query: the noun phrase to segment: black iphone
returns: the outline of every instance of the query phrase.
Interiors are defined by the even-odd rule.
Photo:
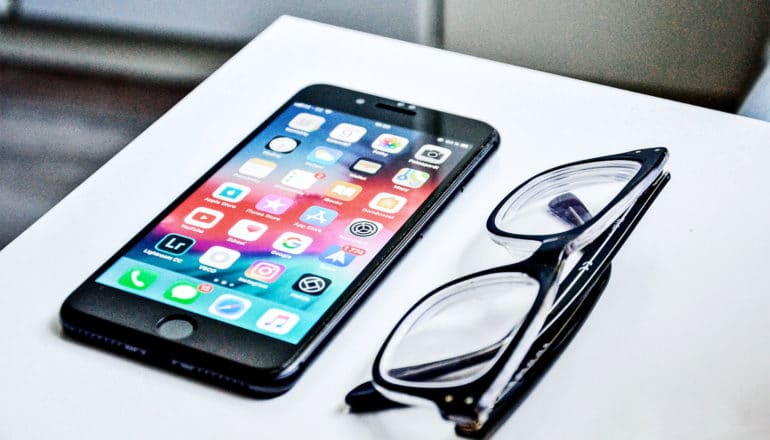
[[[72,337],[250,395],[269,396],[285,392],[365,293],[394,265],[397,257],[498,144],[497,131],[483,122],[329,85],[313,85],[299,91],[141,231],[66,299],[59,314],[64,331]]]

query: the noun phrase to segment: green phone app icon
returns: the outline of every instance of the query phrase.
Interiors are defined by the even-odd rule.
[[[165,298],[184,304],[189,304],[195,301],[200,294],[197,285],[186,281],[176,281],[164,294]]]
[[[118,279],[118,283],[123,286],[138,290],[144,290],[157,280],[158,274],[151,271],[139,268],[132,268],[126,272]]]

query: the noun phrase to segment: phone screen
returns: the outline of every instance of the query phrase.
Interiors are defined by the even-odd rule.
[[[235,154],[95,279],[99,283],[296,345],[372,261],[434,191],[470,153],[472,145],[431,134],[294,101],[261,130],[246,140]]]

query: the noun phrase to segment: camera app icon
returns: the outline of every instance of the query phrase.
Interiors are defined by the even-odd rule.
[[[415,155],[415,159],[429,163],[438,165],[444,163],[448,159],[452,152],[450,149],[430,144],[423,145]]]

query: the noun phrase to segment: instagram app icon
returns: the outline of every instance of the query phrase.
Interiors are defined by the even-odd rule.
[[[275,281],[284,271],[285,267],[281,265],[265,261],[256,261],[245,271],[245,275],[249,278],[268,283]]]

